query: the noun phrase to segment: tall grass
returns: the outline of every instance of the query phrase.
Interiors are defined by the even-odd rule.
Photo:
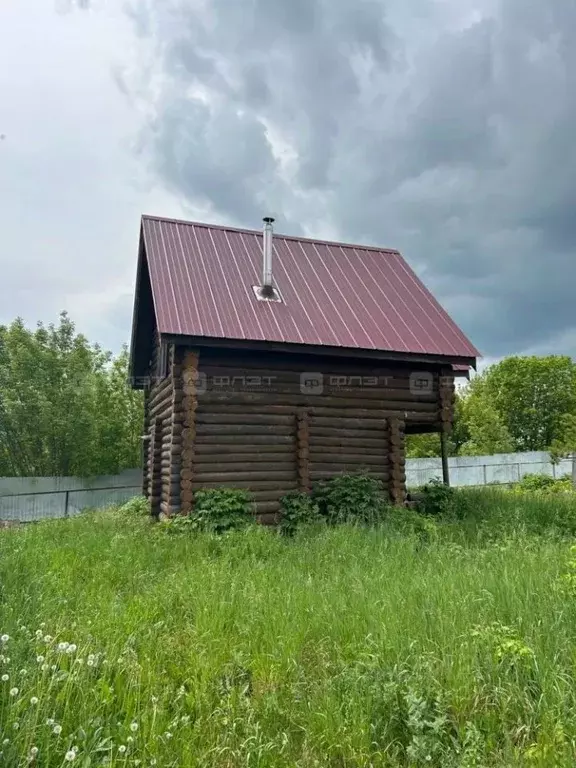
[[[0,649],[0,698],[0,765],[17,766],[305,766],[574,766],[576,737],[576,600],[570,566],[574,511],[565,500],[537,501],[483,492],[462,495],[463,520],[435,523],[398,511],[379,530],[347,527],[308,530],[288,540],[262,528],[224,536],[167,536],[157,527],[114,510],[67,521],[49,522],[0,533],[0,633],[9,636]]]

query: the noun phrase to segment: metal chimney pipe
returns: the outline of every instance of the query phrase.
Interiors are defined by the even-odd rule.
[[[273,249],[272,245],[273,235],[273,224],[275,219],[271,217],[264,217],[263,240],[263,264],[262,295],[267,296],[273,295],[272,259],[272,255]]]

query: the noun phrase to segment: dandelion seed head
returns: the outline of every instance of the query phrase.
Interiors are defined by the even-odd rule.
[[[118,751],[120,754],[124,754],[126,752],[127,748],[125,745],[119,745],[118,750]]]
[[[41,629],[37,629],[39,630],[36,630],[35,635],[37,639],[42,639],[43,635],[43,633]]]
[[[68,751],[67,751],[64,758],[66,762],[71,762],[75,760],[76,756],[76,752],[72,749]]]
[[[52,726],[56,723],[55,722],[54,718],[48,718],[46,721],[46,725],[48,726]]]
[[[138,723],[134,721],[135,722],[132,722],[130,726],[130,730],[135,733],[138,729]]]
[[[51,671],[56,671],[57,668],[55,664],[51,665]]]
[[[34,706],[38,704],[38,700],[39,701],[37,697],[33,696],[30,700],[30,704]]]
[[[27,670],[25,669],[21,669],[19,674],[23,676],[25,676],[27,674]]]
[[[41,626],[39,627],[43,629],[45,626],[46,625],[45,622],[43,622],[39,625]]]
[[[94,659],[88,658],[87,662],[87,666],[92,667],[96,664],[95,663]]]
[[[19,730],[20,724],[18,721],[15,721],[12,726],[14,730]]]
[[[18,695],[19,691],[20,690],[16,687],[14,687],[10,689],[10,693],[9,691],[11,697],[15,697]]]
[[[0,637],[0,642],[2,642],[4,644],[8,642],[10,638],[8,634],[2,634]]]
[[[52,636],[48,635],[45,635],[43,639],[45,643],[51,643],[53,639]]]
[[[56,724],[53,729],[53,733],[56,735],[60,735],[62,732],[62,726],[58,724]]]
[[[68,650],[69,644],[66,642],[60,642],[59,644],[58,642],[57,650],[60,652],[66,652],[67,648]]]
[[[75,653],[77,649],[77,646],[74,644],[69,644],[66,649],[66,653],[71,654]]]
[[[1,676],[1,680],[4,682],[7,682],[9,679],[9,675],[5,673]]]
[[[32,757],[36,757],[39,751],[39,749],[35,746],[31,748],[30,753]]]
[[[43,665],[42,663],[41,670],[43,671],[47,671],[49,669],[49,665],[45,663]]]
[[[45,658],[44,656],[40,655],[38,655],[36,659],[37,662],[41,664],[44,662]]]
[[[3,742],[2,740],[2,745],[5,746],[9,744],[9,740],[8,738],[4,738]]]
[[[134,740],[132,736],[128,736],[127,738],[127,742],[129,743],[133,743]]]
[[[164,735],[167,740],[168,740],[172,738],[172,733],[167,731]]]

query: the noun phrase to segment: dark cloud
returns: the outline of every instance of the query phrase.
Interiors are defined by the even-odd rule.
[[[173,192],[234,222],[255,226],[263,212],[275,208],[287,230],[331,231],[340,237],[398,246],[481,349],[490,356],[557,347],[559,337],[569,344],[576,338],[576,315],[572,296],[576,279],[576,226],[572,203],[576,198],[576,153],[573,148],[576,119],[576,5],[544,0],[483,0],[402,3],[398,0],[259,0],[248,4],[229,0],[166,0],[162,3],[135,2],[130,10],[148,44],[149,61],[156,62],[151,115],[144,139],[157,174]]]

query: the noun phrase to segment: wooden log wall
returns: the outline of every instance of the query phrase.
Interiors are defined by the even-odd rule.
[[[198,367],[199,357],[197,352],[193,350],[183,350],[182,376],[183,398],[182,408],[181,453],[180,485],[181,501],[181,512],[187,514],[191,512],[193,504],[193,481],[196,434],[196,413],[198,405],[197,393],[198,387]]]
[[[322,384],[308,387],[302,373],[307,368],[296,364],[288,354],[281,361],[268,359],[265,364],[248,356],[237,362],[212,350],[200,354],[199,369],[204,384],[197,396],[194,460],[185,479],[191,488],[226,486],[247,488],[253,494],[258,514],[277,512],[279,498],[292,489],[308,490],[313,483],[339,474],[366,471],[384,482],[396,504],[405,498],[404,424],[439,426],[441,414],[437,373],[432,376],[432,387],[413,392],[409,369],[359,366],[340,362],[336,365],[314,362]]]
[[[147,416],[150,426],[150,438],[147,459],[145,463],[144,473],[148,479],[149,496],[153,514],[157,516],[161,512],[168,514],[179,509],[180,501],[179,477],[178,475],[175,488],[171,478],[175,473],[172,468],[175,452],[173,445],[174,429],[179,417],[178,404],[181,400],[181,390],[178,386],[179,371],[173,346],[169,351],[169,366],[168,375],[162,379],[156,375],[156,364],[159,358],[159,346],[156,341],[153,348],[151,364],[152,378],[150,390],[147,400]]]
[[[254,498],[256,514],[270,522],[279,508],[279,499],[291,490],[309,491],[314,483],[344,473],[367,471],[385,483],[395,503],[402,504],[405,498],[405,427],[449,430],[453,421],[454,379],[448,372],[433,372],[431,387],[415,388],[407,367],[364,366],[339,360],[336,364],[314,361],[315,374],[307,377],[301,373],[311,366],[291,356],[239,356],[221,351],[169,347],[167,376],[157,377],[160,349],[156,340],[151,359],[152,384],[145,398],[145,444],[144,489],[151,501],[155,514],[189,513],[192,509],[194,492],[200,488],[224,486],[246,488]]]
[[[390,497],[394,504],[402,505],[406,498],[405,450],[405,423],[397,418],[390,421],[390,431],[389,468],[388,485]]]

